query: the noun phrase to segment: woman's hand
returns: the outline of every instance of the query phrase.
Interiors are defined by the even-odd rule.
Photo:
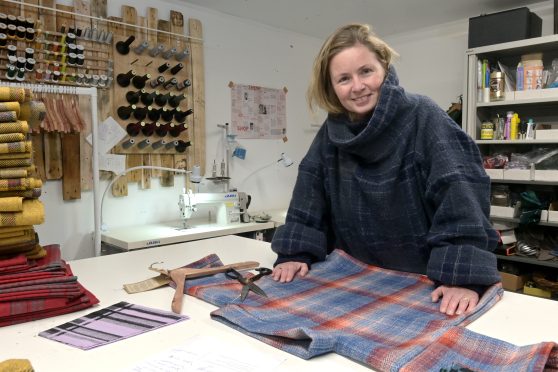
[[[432,292],[431,296],[432,302],[438,302],[441,296],[442,299],[440,303],[440,312],[450,315],[461,315],[461,314],[473,311],[479,300],[478,294],[474,291],[466,288],[441,285]]]
[[[286,262],[276,265],[271,275],[275,281],[279,281],[283,283],[292,281],[297,274],[303,278],[309,271],[307,263],[295,262]]]

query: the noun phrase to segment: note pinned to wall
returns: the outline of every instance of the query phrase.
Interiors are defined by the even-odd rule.
[[[230,82],[231,94],[231,130],[233,134],[242,139],[279,139],[286,138],[286,88],[280,89],[267,88],[258,86],[234,84]]]

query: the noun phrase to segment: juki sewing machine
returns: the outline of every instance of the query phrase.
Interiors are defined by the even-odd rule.
[[[211,193],[194,193],[190,190],[179,195],[179,204],[180,213],[184,228],[188,228],[188,222],[201,205],[212,205],[216,208],[215,221],[217,224],[224,225],[242,222],[250,222],[250,217],[247,210],[251,200],[250,196],[243,192]]]

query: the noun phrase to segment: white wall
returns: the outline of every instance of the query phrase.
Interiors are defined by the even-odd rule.
[[[230,95],[229,82],[277,88],[287,87],[287,143],[280,140],[239,140],[247,150],[246,160],[233,159],[230,164],[231,184],[252,195],[251,211],[269,210],[287,207],[296,177],[297,167],[281,168],[275,165],[263,169],[253,175],[253,171],[275,162],[281,152],[286,152],[297,164],[305,153],[317,130],[309,125],[319,123],[320,119],[309,114],[306,108],[305,93],[314,56],[322,44],[322,40],[288,32],[187,4],[185,1],[157,1],[160,19],[168,19],[169,9],[181,11],[185,18],[198,18],[203,24],[205,64],[207,159],[206,169],[210,170],[214,159],[219,163],[223,157],[222,132],[216,125],[230,121]],[[463,92],[465,54],[468,22],[463,21],[385,38],[402,56],[396,64],[402,86],[410,91],[430,96],[445,109]],[[36,227],[42,244],[60,243],[64,259],[75,259],[93,256],[93,204],[91,192],[83,193],[80,201],[62,202],[60,182],[48,182],[43,188],[42,200],[46,210],[46,223]],[[162,188],[155,179],[150,190],[139,190],[136,185],[129,184],[128,197],[114,198],[108,193],[103,209],[104,221],[109,227],[135,225],[176,219],[178,215],[177,199],[184,182],[184,177],[175,176],[175,188]],[[543,34],[552,33],[552,1],[546,1],[538,7],[532,7],[543,19]],[[109,15],[120,16],[120,6],[131,2],[111,0],[109,4]],[[144,15],[149,2],[138,0],[135,4],[139,15]],[[102,182],[102,191],[108,183]],[[205,188],[214,189],[208,183]],[[339,25],[332,25],[332,30]]]

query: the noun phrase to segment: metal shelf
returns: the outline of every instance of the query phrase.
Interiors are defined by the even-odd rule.
[[[558,181],[547,181],[525,180],[519,180],[499,179],[491,179],[491,182],[494,183],[515,184],[539,185],[558,186]]]
[[[511,256],[496,254],[497,259],[524,263],[538,266],[542,266],[554,268],[558,268],[558,260],[554,261],[545,261],[534,258],[513,255]]]
[[[490,219],[496,221],[510,222],[519,224],[520,220],[517,218],[510,218],[504,217],[490,216]],[[541,226],[558,227],[558,222],[550,222],[544,221],[534,225],[535,226]]]
[[[528,145],[551,144],[558,144],[558,140],[538,140],[533,140],[475,140],[476,144],[479,145],[500,144],[503,145]]]

